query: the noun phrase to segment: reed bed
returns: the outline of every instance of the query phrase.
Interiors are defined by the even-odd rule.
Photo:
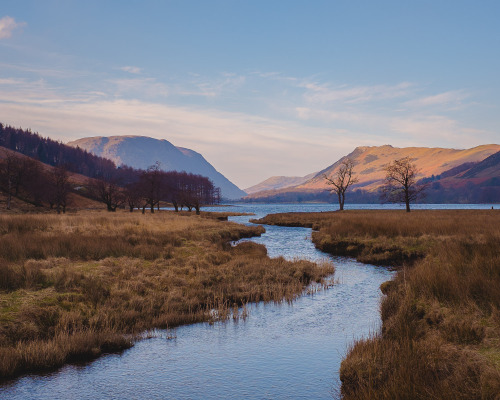
[[[341,366],[342,393],[345,399],[500,399],[500,212],[496,210],[424,210],[408,213],[397,211],[353,211],[332,213],[296,214],[269,216],[260,222],[314,226],[318,231],[312,237],[318,247],[329,249],[333,254],[344,253],[349,247],[352,255],[366,261],[377,260],[377,254],[385,254],[383,260],[396,262],[400,269],[393,281],[386,282],[381,288],[385,295],[381,304],[382,332],[353,344]]]
[[[264,301],[291,301],[312,282],[320,282],[334,270],[330,264],[316,264],[306,261],[287,261],[282,258],[270,259],[264,246],[249,241],[232,248],[230,241],[261,234],[265,229],[220,221],[219,215],[197,216],[182,216],[162,211],[153,215],[107,214],[94,212],[74,215],[18,215],[0,216],[0,377],[11,377],[25,372],[57,367],[67,362],[93,358],[103,353],[131,347],[135,335],[147,330],[203,321],[213,322],[238,317],[233,311],[249,302]]]
[[[417,210],[405,214],[399,210],[350,210],[341,212],[297,213],[273,214],[252,222],[273,225],[310,227],[314,229],[312,238],[317,248],[331,254],[355,257],[358,261],[377,265],[396,266],[407,265],[425,257],[436,242],[446,242],[460,234],[480,242],[489,232],[496,232],[500,215],[500,210]]]

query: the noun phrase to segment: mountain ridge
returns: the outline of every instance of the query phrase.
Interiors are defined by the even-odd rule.
[[[354,174],[359,178],[359,182],[352,186],[353,190],[359,189],[372,194],[377,191],[383,183],[385,175],[384,167],[393,160],[409,156],[417,166],[420,171],[417,177],[421,179],[435,176],[468,163],[479,163],[496,153],[500,151],[500,144],[486,144],[467,149],[454,149],[435,147],[405,147],[401,148],[390,145],[374,146],[357,146],[353,151],[322,170],[311,174],[312,178],[299,184],[285,187],[275,187],[269,190],[249,194],[245,199],[252,200],[262,198],[282,197],[293,192],[309,194],[323,192],[328,188],[323,175],[330,177],[334,176],[339,166],[344,159],[349,158],[355,163]],[[489,174],[500,174],[494,165]],[[261,185],[265,181],[253,187]]]
[[[185,171],[206,176],[212,180],[214,185],[221,188],[222,196],[227,199],[239,199],[247,194],[219,172],[199,153],[193,150],[182,147],[178,147],[165,139],[157,139],[145,136],[135,135],[125,135],[123,136],[111,136],[107,137],[99,136],[83,138],[67,143],[69,146],[82,148],[93,154],[110,159],[117,165],[125,164],[134,168],[146,169],[159,160],[160,168],[166,171]]]

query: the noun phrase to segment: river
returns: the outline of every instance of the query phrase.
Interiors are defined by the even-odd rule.
[[[68,365],[52,373],[26,375],[0,387],[0,399],[257,399],[326,399],[338,396],[340,384],[338,374],[340,363],[354,339],[369,335],[380,328],[379,305],[381,295],[379,289],[381,283],[391,278],[393,273],[386,268],[363,264],[348,258],[331,257],[315,249],[310,239],[311,229],[265,226],[266,233],[252,241],[265,244],[271,257],[282,256],[291,259],[296,257],[317,260],[328,258],[334,263],[336,284],[329,289],[302,296],[291,304],[258,303],[248,306],[248,319],[214,324],[200,323],[169,330],[156,331],[154,337],[137,342],[134,347],[119,354],[106,355],[92,362],[80,365]],[[288,205],[269,205],[257,204],[207,208],[213,211],[254,212],[256,217],[241,216],[229,218],[235,222],[248,223],[249,218],[258,218],[270,213],[294,211],[328,211],[336,207],[325,204]],[[424,208],[491,208],[491,205],[466,206],[426,206]],[[387,208],[390,206],[358,205],[352,208]]]

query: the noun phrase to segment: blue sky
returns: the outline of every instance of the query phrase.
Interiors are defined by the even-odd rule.
[[[46,1],[2,0],[0,7],[0,121],[30,129],[65,142],[86,136],[143,135],[164,139],[202,153],[220,172],[244,189],[272,175],[302,176],[326,167],[358,146],[390,144],[397,146],[423,146],[465,148],[500,141],[500,24],[500,2],[496,1],[196,1]]]

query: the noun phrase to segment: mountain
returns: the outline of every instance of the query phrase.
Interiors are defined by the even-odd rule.
[[[247,194],[251,194],[267,190],[273,190],[285,188],[293,186],[299,185],[306,182],[316,174],[312,173],[304,177],[297,177],[275,176],[271,177],[260,183],[251,187],[244,189]]]
[[[212,180],[215,186],[221,188],[222,196],[227,199],[239,199],[247,194],[240,189],[221,174],[200,154],[192,150],[175,146],[167,140],[162,140],[141,136],[112,136],[110,137],[89,137],[70,142],[68,145],[81,148],[91,153],[111,160],[118,165],[127,165],[135,168],[146,169],[157,161],[161,162],[161,169],[168,171],[184,171],[205,176]]]
[[[333,177],[342,161],[347,157],[355,163],[354,173],[360,181],[351,189],[363,191],[365,194],[376,193],[383,183],[385,175],[384,166],[396,159],[409,156],[420,170],[418,178],[425,178],[447,174],[458,179],[458,174],[465,175],[458,181],[462,187],[467,178],[471,184],[478,184],[479,180],[471,181],[472,177],[467,175],[468,171],[472,174],[479,174],[479,167],[482,174],[488,174],[492,176],[500,176],[500,170],[495,161],[497,156],[483,165],[481,164],[489,157],[500,151],[500,145],[494,144],[487,144],[464,150],[440,148],[415,147],[399,148],[390,145],[358,147],[352,152],[321,171],[311,174],[313,177],[304,182],[295,185],[267,190],[250,194],[246,199],[251,200],[262,198],[269,200],[278,197],[289,201],[293,200],[291,193],[299,194],[303,200],[305,195],[310,197],[314,194],[324,193],[328,187],[323,176]],[[450,183],[450,188],[458,182]]]

